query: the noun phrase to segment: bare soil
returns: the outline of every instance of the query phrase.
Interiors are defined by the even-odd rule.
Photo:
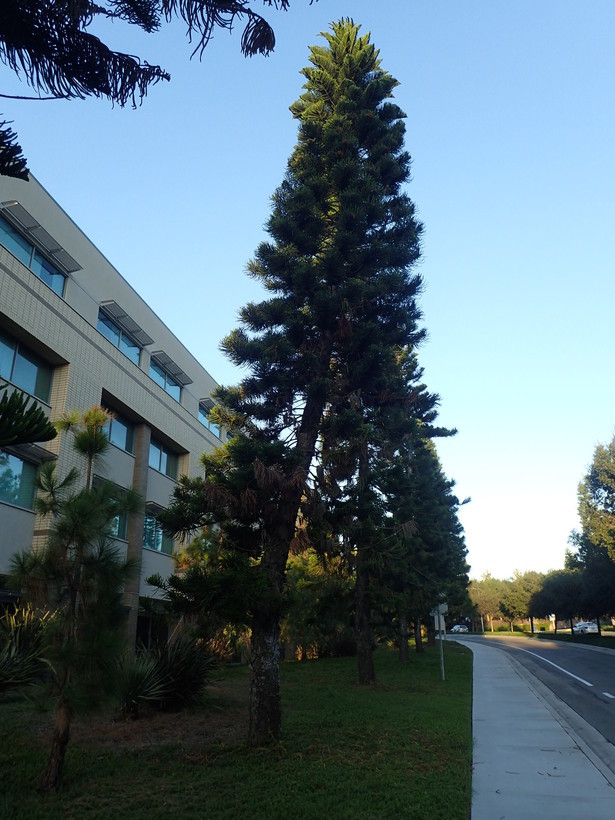
[[[206,689],[203,704],[199,706],[175,712],[162,712],[144,707],[138,720],[120,720],[112,716],[92,715],[76,718],[71,727],[71,745],[87,748],[115,749],[119,751],[140,750],[167,745],[177,745],[186,750],[198,748],[200,753],[214,747],[239,745],[247,738],[248,726],[248,682],[245,676],[232,675],[211,683]]]

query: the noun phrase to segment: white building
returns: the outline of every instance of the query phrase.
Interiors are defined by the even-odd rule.
[[[69,411],[103,405],[116,413],[110,429],[111,449],[105,458],[104,477],[123,487],[134,487],[146,502],[145,512],[118,523],[118,544],[140,564],[140,578],[125,592],[131,630],[136,633],[140,596],[151,597],[155,592],[144,580],[156,572],[166,578],[173,570],[173,544],[161,531],[152,515],[166,506],[179,474],[198,475],[200,454],[220,445],[220,432],[207,419],[216,382],[36,180],[26,182],[0,176],[0,380],[33,396],[54,420]],[[12,554],[43,542],[47,534],[32,510],[36,469],[43,460],[55,457],[60,478],[73,466],[82,467],[71,445],[71,436],[63,435],[45,444],[12,447],[0,452],[0,602],[11,599],[3,578]],[[145,639],[149,620],[141,611],[138,634]]]

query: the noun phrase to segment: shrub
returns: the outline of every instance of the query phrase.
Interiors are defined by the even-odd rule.
[[[209,674],[217,663],[217,659],[200,640],[186,635],[182,635],[156,651],[155,657],[160,669],[165,685],[165,695],[160,701],[161,708],[168,709],[179,709],[199,702]]]
[[[197,703],[200,699],[209,674],[218,661],[203,642],[193,637],[183,635],[150,653],[144,652],[135,655],[125,654],[118,663],[117,689],[121,714],[123,718],[138,719],[142,703],[148,703],[156,708],[166,710],[177,710]]]
[[[118,664],[118,677],[117,684],[122,718],[138,719],[139,715],[139,707],[142,702],[149,702],[155,704],[160,704],[166,696],[168,687],[164,672],[158,658],[146,653],[134,654],[124,654]]]

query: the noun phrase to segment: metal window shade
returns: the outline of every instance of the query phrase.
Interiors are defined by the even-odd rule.
[[[102,302],[100,306],[103,312],[111,319],[136,342],[142,347],[152,344],[153,340],[140,326],[137,322],[122,309],[117,302],[110,300],[111,301]]]
[[[60,269],[66,273],[71,273],[82,269],[81,265],[68,253],[58,241],[46,231],[34,217],[17,201],[13,200],[1,203],[0,207],[3,213],[16,228],[36,247],[43,250],[53,262],[57,263]]]
[[[192,381],[188,375],[163,351],[156,351],[151,353],[151,359],[159,365],[166,373],[174,378],[180,385],[184,386],[192,383]]]

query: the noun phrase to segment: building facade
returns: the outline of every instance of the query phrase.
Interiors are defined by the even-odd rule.
[[[122,488],[134,487],[145,502],[143,512],[118,522],[116,536],[119,548],[140,565],[140,576],[125,593],[130,633],[146,641],[151,620],[139,605],[139,598],[155,599],[157,592],[145,582],[152,573],[166,577],[173,572],[173,543],[161,530],[154,515],[166,506],[179,475],[199,475],[201,454],[221,444],[220,431],[208,419],[216,382],[38,182],[0,177],[0,383],[29,394],[44,408],[52,422],[67,412],[103,405],[115,414],[109,430],[111,446],[98,473]],[[56,459],[59,478],[73,466],[84,469],[67,433],[45,444],[15,446],[0,451],[0,603],[12,597],[4,582],[12,554],[46,542],[45,524],[33,513],[34,483],[38,466],[45,460]]]

